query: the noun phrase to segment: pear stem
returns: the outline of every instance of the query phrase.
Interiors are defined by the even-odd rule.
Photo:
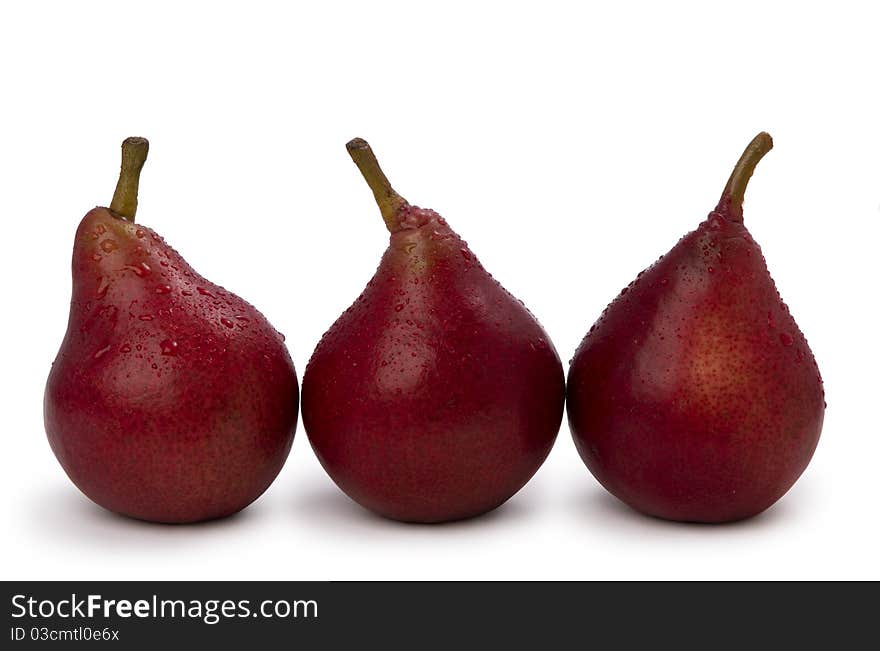
[[[772,149],[773,143],[772,137],[767,132],[760,132],[747,146],[733,170],[723,191],[718,206],[716,210],[726,213],[729,219],[739,222],[743,222],[743,204],[746,188],[757,165],[764,155]]]
[[[362,174],[373,193],[389,232],[395,232],[399,226],[397,218],[398,211],[408,203],[393,188],[379,165],[378,161],[369,144],[361,138],[356,138],[347,143],[346,147],[352,159]]]
[[[149,148],[148,139],[137,137],[131,137],[124,140],[122,144],[122,158],[120,174],[110,206],[110,210],[119,217],[130,222],[134,222],[138,203],[138,193],[140,173],[146,160]]]

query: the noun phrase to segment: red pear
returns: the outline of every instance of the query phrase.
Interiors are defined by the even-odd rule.
[[[415,522],[439,522],[475,516],[501,505],[526,483],[546,458],[558,432],[564,401],[564,373],[557,354],[546,333],[526,308],[487,273],[468,247],[437,213],[410,205],[392,189],[366,142],[355,138],[347,147],[374,193],[390,234],[390,243],[373,278],[359,298],[325,334],[309,362],[303,380],[303,422],[312,445],[325,469],[343,491],[363,506],[390,518]]]
[[[761,133],[749,144],[726,185],[718,205],[703,223],[634,280],[608,307],[584,339],[572,360],[568,381],[568,418],[577,447],[588,468],[611,493],[643,513],[674,520],[702,522],[725,522],[753,516],[775,503],[797,480],[814,454],[822,426],[825,405],[822,381],[810,348],[775,287],[760,249],[743,224],[742,197],[756,164],[773,145],[769,134]]]
[[[155,522],[183,523],[227,516],[245,507],[266,490],[283,466],[291,446],[297,418],[298,387],[294,368],[281,336],[256,309],[238,297],[201,277],[155,231],[134,223],[139,176],[149,147],[145,139],[129,138],[123,144],[122,172],[110,208],[97,207],[84,215],[75,235],[72,265],[73,287],[68,329],[48,379],[44,403],[46,429],[51,447],[74,484],[97,504],[121,514]]]

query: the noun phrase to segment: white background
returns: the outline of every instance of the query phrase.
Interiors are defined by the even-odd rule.
[[[3,232],[2,397],[2,578],[330,579],[879,578],[876,255],[880,230],[880,11],[871,3],[706,3],[446,2],[432,7],[406,2],[238,3],[28,2],[0,9],[0,216]],[[300,375],[317,340],[371,278],[388,236],[368,190],[343,148],[354,135],[370,139],[395,187],[414,203],[435,208],[467,239],[486,267],[540,318],[565,362],[609,299],[712,210],[732,166],[752,135],[771,131],[777,146],[762,162],[747,194],[745,218],[823,370],[829,405],[818,451],[802,479],[775,507],[751,521],[725,526],[681,525],[640,517],[609,497],[581,464],[564,421],[553,453],[534,479],[503,508],[482,518],[445,526],[412,526],[381,520],[350,502],[321,470],[300,427],[288,463],[268,493],[236,518],[195,526],[159,526],[127,520],[96,508],[70,484],[45,442],[41,405],[44,382],[66,327],[71,239],[81,216],[95,204],[108,204],[116,181],[120,141],[129,134],[149,137],[152,151],[142,178],[138,220],[160,231],[201,273],[251,301],[285,334]]]

